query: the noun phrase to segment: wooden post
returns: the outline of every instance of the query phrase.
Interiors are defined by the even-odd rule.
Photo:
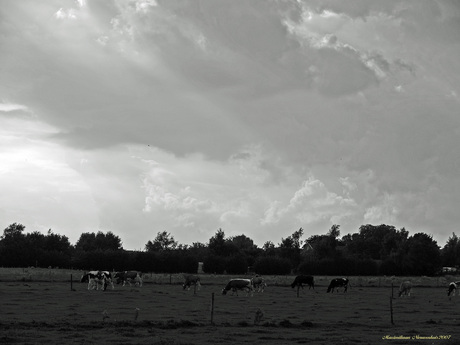
[[[212,293],[211,304],[211,325],[215,324],[214,323],[213,321],[214,309],[214,293]]]
[[[391,320],[391,324],[394,325],[393,314],[393,303],[392,305],[393,298],[394,297],[390,296],[390,312]]]

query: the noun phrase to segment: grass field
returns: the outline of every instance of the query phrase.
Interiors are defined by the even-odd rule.
[[[446,297],[446,286],[440,286],[440,281],[432,277],[429,284],[415,285],[411,297],[392,299],[394,324],[391,324],[390,305],[391,287],[384,278],[350,278],[352,286],[346,294],[326,294],[328,277],[318,277],[316,291],[304,289],[297,298],[296,290],[281,284],[283,279],[290,283],[293,277],[267,277],[268,285],[264,293],[255,293],[253,298],[242,293],[238,296],[224,295],[219,294],[228,277],[202,276],[202,289],[194,295],[193,289],[185,292],[176,280],[177,276],[161,275],[146,281],[143,287],[116,286],[114,290],[100,291],[88,291],[85,284],[73,282],[71,291],[70,279],[62,281],[4,279],[0,272],[0,295],[3,302],[0,311],[0,344],[280,344],[460,344],[460,296]],[[257,309],[262,310],[263,316],[258,325],[253,324]],[[213,324],[211,326],[211,305],[214,292]],[[63,276],[71,275],[67,271]],[[401,336],[409,339],[397,339]],[[280,283],[275,285],[276,278]]]

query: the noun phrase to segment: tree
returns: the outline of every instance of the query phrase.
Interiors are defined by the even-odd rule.
[[[418,275],[434,275],[441,269],[440,249],[436,242],[431,236],[424,233],[417,233],[408,239],[407,244],[407,252],[403,259],[403,273]]]
[[[109,231],[106,235],[99,230],[97,234],[93,233],[82,233],[80,237],[75,246],[77,250],[89,251],[102,250],[117,250],[122,249],[121,240],[120,238]]]
[[[237,248],[239,249],[239,252],[243,253],[247,260],[247,265],[251,266],[253,265],[255,260],[259,253],[260,249],[254,244],[253,240],[243,234],[241,235],[235,236],[230,238],[230,242]]]
[[[329,236],[333,238],[337,238],[340,234],[340,229],[339,231],[340,225],[335,225],[335,224],[331,226],[331,228],[327,234]]]
[[[303,229],[301,228],[296,231],[290,236],[286,238],[282,238],[281,242],[279,245],[281,252],[281,256],[290,260],[292,267],[296,267],[300,262],[300,257],[301,247],[302,243],[301,238],[303,234]]]
[[[145,247],[146,251],[153,251],[155,252],[169,250],[174,250],[177,246],[178,245],[177,241],[175,241],[173,236],[169,233],[165,231],[162,232],[158,232],[156,237],[153,242],[149,240]]]
[[[7,239],[18,238],[25,235],[23,233],[25,229],[25,226],[21,224],[15,223],[14,223],[5,228],[4,230],[2,238],[1,237],[2,240]]]
[[[238,252],[239,250],[234,243],[233,244],[230,240],[226,240],[224,231],[220,227],[216,233],[209,241],[208,248],[211,253],[218,256],[222,256],[226,257]]]
[[[441,251],[441,254],[443,266],[451,267],[455,267],[460,265],[460,241],[456,234],[452,232],[452,235],[447,241],[444,247]]]

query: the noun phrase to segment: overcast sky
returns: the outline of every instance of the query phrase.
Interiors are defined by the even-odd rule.
[[[227,237],[245,234],[261,247],[266,240],[278,243],[302,226],[305,237],[326,233],[334,223],[340,225],[341,235],[358,232],[362,224],[405,226],[411,236],[419,231],[432,235],[442,248],[453,231],[460,235],[460,2],[456,0],[357,0],[353,1],[333,0],[96,0],[3,0],[0,9],[0,229],[16,222],[26,225],[26,232],[49,230],[68,237],[73,245],[84,232],[111,231],[121,238],[124,249],[141,249],[161,231],[167,231],[180,243],[207,242],[221,227]]]

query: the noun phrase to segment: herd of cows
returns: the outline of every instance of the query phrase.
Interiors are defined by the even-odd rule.
[[[80,281],[88,283],[88,290],[106,290],[109,285],[114,290],[114,281],[118,284],[142,286],[143,282],[141,272],[133,271],[116,272],[112,273],[108,271],[90,271],[82,276]],[[263,277],[257,275],[251,279],[241,278],[230,279],[222,290],[222,294],[226,295],[229,290],[234,294],[238,295],[238,291],[244,291],[251,295],[255,292],[263,292],[267,285]],[[292,288],[298,287],[298,289],[308,285],[309,289],[315,289],[314,277],[309,275],[297,275],[291,285]],[[341,287],[344,293],[348,291],[349,281],[347,278],[336,278],[331,280],[327,289],[327,293],[336,291],[337,293]],[[199,290],[201,286],[200,277],[196,275],[184,275],[183,289],[190,289],[192,285]],[[399,290],[399,297],[404,295],[410,296],[412,285],[411,281],[405,281],[401,283]],[[458,293],[457,289],[460,285],[460,281],[456,282],[451,282],[448,287],[447,294],[449,297]]]

